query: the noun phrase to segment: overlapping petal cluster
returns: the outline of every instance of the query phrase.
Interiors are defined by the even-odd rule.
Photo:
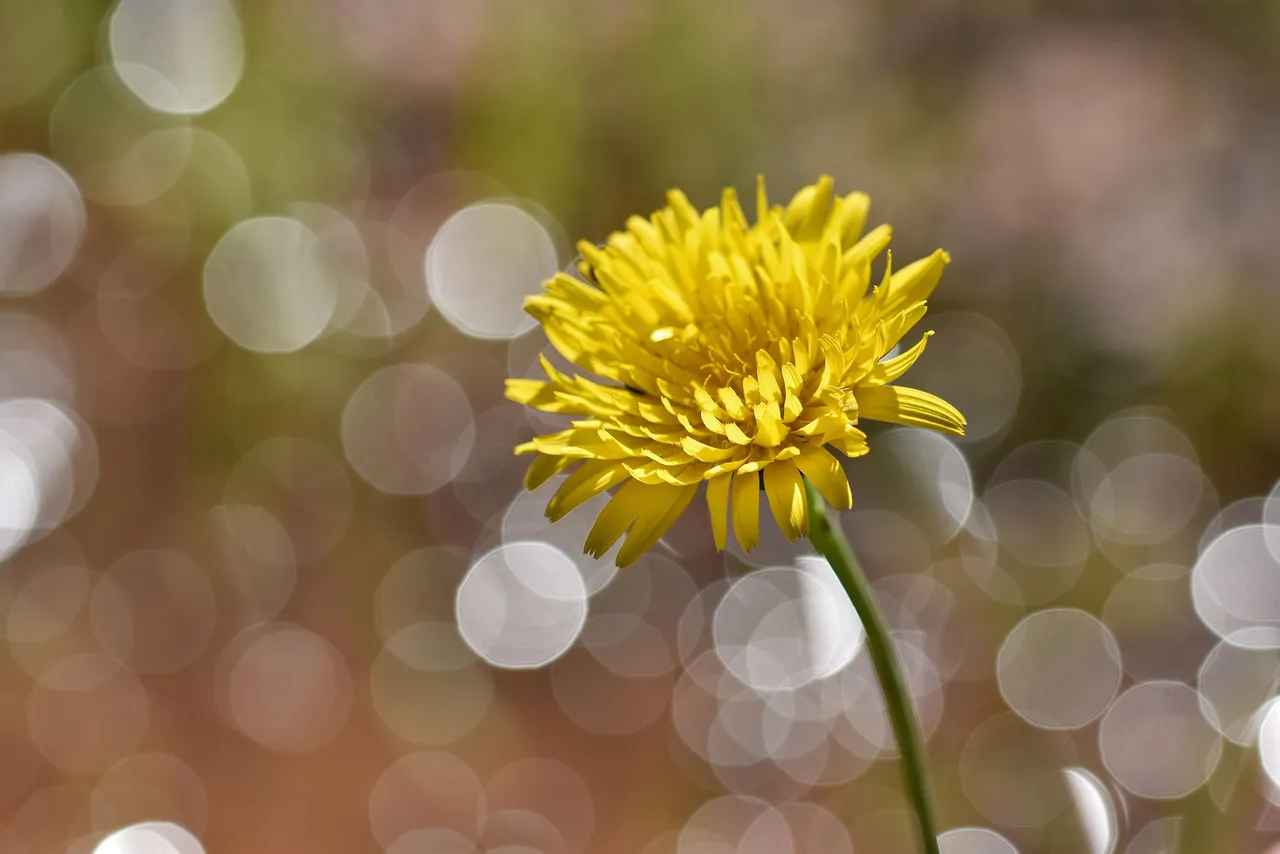
[[[868,452],[866,436],[856,425],[864,418],[963,434],[965,419],[952,405],[929,393],[892,384],[921,356],[931,332],[903,352],[890,354],[926,312],[926,302],[949,259],[942,249],[893,273],[889,256],[879,285],[871,288],[871,265],[890,243],[891,229],[883,224],[863,235],[870,200],[860,192],[835,198],[832,179],[824,177],[797,193],[787,206],[769,206],[762,179],[757,186],[757,222],[750,226],[732,188],[724,191],[720,205],[699,213],[678,189],[668,193],[668,205],[648,218],[633,217],[601,247],[580,242],[582,277],[560,273],[525,303],[557,351],[586,374],[566,374],[542,359],[547,380],[512,379],[506,384],[509,399],[549,412],[575,416],[568,427],[518,446],[517,453],[536,453],[525,483],[532,490],[561,472],[571,471],[547,505],[553,522],[602,491],[618,487],[588,535],[585,551],[599,557],[626,533],[616,562],[625,567],[656,542],[689,505],[704,480],[716,548],[725,547],[730,516],[738,543],[747,551],[758,542],[761,483],[773,516],[789,539],[809,531],[803,477],[834,507],[847,510],[853,498],[841,463],[830,448],[851,459]]]

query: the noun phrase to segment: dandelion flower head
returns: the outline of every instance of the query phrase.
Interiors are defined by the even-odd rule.
[[[809,523],[804,478],[837,510],[851,507],[851,489],[837,453],[853,459],[869,452],[860,419],[927,427],[960,436],[966,421],[953,406],[930,393],[894,384],[921,355],[931,332],[900,354],[889,355],[919,320],[949,258],[942,249],[893,273],[888,225],[863,233],[870,200],[860,192],[836,198],[830,176],[799,191],[787,206],[769,206],[762,178],[757,184],[756,223],[749,224],[734,190],[726,188],[719,206],[699,212],[678,189],[668,192],[668,205],[646,219],[634,216],[601,247],[580,242],[582,279],[562,272],[526,301],[526,310],[540,322],[554,348],[583,373],[563,373],[542,357],[546,380],[508,379],[507,397],[544,411],[574,416],[568,427],[516,447],[517,453],[536,454],[525,479],[531,490],[560,473],[569,472],[547,505],[547,517],[556,521],[597,494],[618,487],[594,523],[584,551],[600,558],[626,533],[616,561],[625,567],[656,543],[692,501],[703,482],[716,548],[725,548],[730,517],[739,546],[748,551],[758,542],[761,484],[772,514],[789,540],[807,535]],[[872,288],[872,261],[886,253],[883,278]]]

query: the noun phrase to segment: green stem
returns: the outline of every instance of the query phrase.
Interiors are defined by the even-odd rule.
[[[811,522],[809,538],[818,552],[828,561],[861,619],[865,633],[865,642],[879,682],[901,758],[904,781],[915,815],[925,854],[940,854],[936,820],[929,783],[924,742],[916,720],[902,667],[886,622],[876,602],[873,592],[833,514],[811,484],[805,481]]]

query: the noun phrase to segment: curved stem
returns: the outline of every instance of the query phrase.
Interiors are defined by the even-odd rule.
[[[879,682],[901,758],[904,781],[915,814],[924,852],[928,854],[940,854],[936,820],[929,783],[924,742],[917,722],[901,664],[887,625],[868,582],[835,518],[811,484],[805,483],[810,514],[810,540],[816,549],[828,561],[863,623],[866,644]]]

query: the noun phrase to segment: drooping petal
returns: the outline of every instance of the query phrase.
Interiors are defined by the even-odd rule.
[[[875,420],[929,428],[956,435],[963,435],[966,422],[963,416],[955,407],[935,395],[913,388],[897,386],[877,386],[857,389],[861,416]]]
[[[760,476],[754,469],[749,472],[739,471],[733,475],[732,492],[732,511],[735,536],[743,551],[750,551],[759,541],[759,506]]]
[[[821,445],[803,450],[795,459],[795,465],[829,504],[837,511],[848,510],[852,505],[852,496],[847,477],[838,460]]]
[[[597,518],[585,541],[584,552],[598,559],[633,525],[642,510],[641,500],[649,488],[662,488],[662,486],[652,487],[633,479],[626,482],[613,496]]]
[[[809,524],[807,502],[800,473],[794,460],[772,463],[763,469],[764,488],[771,511],[785,536],[790,540],[807,535]]]
[[[617,566],[624,568],[630,565],[642,554],[655,544],[685,510],[698,491],[695,483],[685,486],[660,485],[646,487],[646,491],[640,499],[642,506],[635,522],[617,556]]]
[[[899,355],[881,362],[874,367],[860,383],[867,385],[885,385],[901,377],[918,359],[923,354],[929,338],[935,333],[928,330],[914,346]]]
[[[530,465],[526,472],[524,480],[525,488],[530,491],[536,490],[548,480],[566,469],[576,462],[576,458],[563,456],[552,456],[539,454]]]
[[[732,473],[725,473],[712,478],[707,483],[706,498],[709,510],[714,541],[717,551],[722,551],[726,545],[731,482],[733,477]]]
[[[607,460],[587,460],[563,482],[548,504],[546,510],[547,518],[553,522],[558,521],[574,509],[601,492],[621,483],[629,477],[627,470],[622,464]]]

